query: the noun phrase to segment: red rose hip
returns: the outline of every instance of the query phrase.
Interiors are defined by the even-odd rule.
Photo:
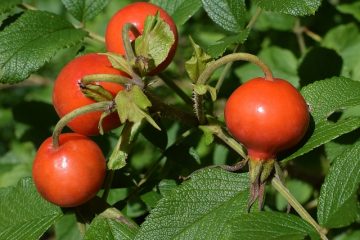
[[[85,96],[82,91],[80,82],[83,77],[87,75],[98,74],[113,74],[127,76],[125,73],[113,68],[106,56],[93,53],[81,56],[71,61],[62,69],[55,82],[53,92],[53,104],[56,111],[61,118],[68,113],[78,108],[94,103],[95,101]],[[99,111],[95,112],[87,113],[77,117],[68,123],[68,125],[73,131],[87,136],[100,134],[99,133],[98,125],[102,112]],[[114,113],[104,119],[102,126],[105,132],[117,127],[121,124],[117,113]],[[100,82],[94,82],[94,84],[100,85],[114,96],[120,91],[124,89],[122,85],[115,83],[98,81]]]
[[[291,84],[284,80],[274,78],[273,81],[262,78],[255,78],[245,83],[239,87],[232,93],[227,102],[225,108],[225,122],[230,133],[247,148],[249,157],[252,159],[264,160],[274,158],[278,152],[295,146],[304,136],[308,128],[310,119],[307,104],[302,96]]]
[[[148,16],[155,16],[159,11],[160,18],[164,20],[169,26],[174,35],[175,41],[170,50],[166,59],[149,74],[154,75],[160,72],[166,68],[172,60],[175,54],[177,46],[178,40],[178,34],[176,26],[172,18],[166,11],[159,7],[153,4],[145,2],[137,2],[128,5],[118,11],[110,20],[107,27],[105,37],[106,47],[109,52],[114,52],[125,56],[125,48],[123,44],[122,31],[125,24],[129,23],[134,24],[141,35],[144,29],[145,21]],[[137,36],[134,36],[131,32],[129,34],[130,40],[134,40]]]
[[[61,207],[74,207],[82,204],[94,197],[101,187],[105,178],[106,170],[106,162],[101,150],[98,145],[87,137],[76,133],[66,133],[60,135],[59,147],[54,147],[52,141],[51,137],[44,141],[38,150],[33,165],[32,174],[35,185],[39,193],[47,200]]]

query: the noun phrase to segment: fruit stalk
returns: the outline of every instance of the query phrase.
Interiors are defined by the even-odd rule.
[[[137,35],[141,35],[140,34],[135,26],[131,23],[126,23],[128,24],[125,24],[122,30],[122,34],[123,42],[125,50],[127,60],[131,62],[135,60],[135,54],[132,47],[129,35],[129,31],[132,31],[133,33],[137,33]]]
[[[215,71],[220,67],[229,63],[242,60],[243,61],[248,61],[260,67],[264,73],[266,80],[273,81],[272,73],[269,67],[264,63],[256,56],[251,54],[245,53],[234,53],[225,56],[215,61],[208,65],[206,69],[202,72],[197,81],[197,84],[203,84],[205,85],[207,81]],[[202,104],[203,100],[203,96],[198,94],[194,91],[194,106],[195,112],[200,124],[205,124],[206,121]]]
[[[234,53],[225,56],[215,61],[208,65],[208,66],[201,74],[198,79],[197,83],[200,84],[205,84],[206,82],[211,76],[214,72],[216,70],[220,67],[228,63],[238,61],[248,61],[260,67],[264,73],[265,77],[265,79],[270,80],[272,81],[273,79],[272,73],[269,67],[264,63],[256,56],[251,54],[245,53]]]
[[[104,102],[99,102],[84,106],[76,109],[63,116],[56,125],[54,129],[52,137],[53,141],[53,147],[56,148],[59,146],[59,137],[64,127],[72,120],[78,116],[84,114],[91,112],[98,111],[109,111],[114,108],[114,104],[113,101],[102,101]]]

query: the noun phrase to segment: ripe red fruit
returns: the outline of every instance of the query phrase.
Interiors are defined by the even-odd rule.
[[[178,40],[178,35],[176,26],[171,16],[165,11],[161,8],[153,4],[145,2],[136,2],[128,5],[118,11],[111,19],[108,24],[105,37],[106,41],[106,47],[109,52],[114,52],[125,56],[125,49],[123,44],[122,31],[123,28],[126,23],[131,23],[135,25],[140,34],[144,31],[144,24],[147,17],[152,15],[155,16],[159,11],[161,19],[162,19],[170,26],[170,30],[174,33],[175,41],[171,48],[167,57],[164,61],[151,72],[152,76],[162,71],[169,65],[173,58],[175,54],[177,46]],[[129,32],[130,40],[134,40],[136,37],[133,33]]]
[[[71,61],[62,69],[55,82],[53,92],[53,104],[56,111],[60,117],[78,108],[96,102],[82,94],[80,86],[80,81],[84,76],[94,74],[115,74],[125,76],[127,75],[119,70],[113,69],[108,59],[105,55],[92,54],[88,54],[79,57]],[[100,112],[93,112],[82,115],[69,122],[68,126],[75,132],[89,136],[99,134],[98,124],[102,113]],[[110,130],[119,126],[120,122],[117,113],[114,113],[105,118],[102,125],[105,132]],[[98,82],[94,83],[100,85],[103,87],[114,96],[120,91],[124,89],[123,85],[109,82]]]
[[[32,174],[35,185],[39,193],[47,200],[61,207],[74,207],[82,204],[94,197],[101,187],[105,178],[106,168],[106,162],[101,150],[98,145],[87,137],[76,133],[66,133],[60,135],[58,148],[53,147],[51,137],[44,141],[38,150],[33,165]]]
[[[307,131],[310,119],[307,105],[304,99],[301,95],[291,84],[286,81],[281,79],[267,80],[263,78],[255,78],[238,87],[231,95],[228,100],[225,107],[225,122],[230,133],[247,148],[250,159],[266,160],[275,158],[276,154],[280,151],[291,148],[301,140]]]

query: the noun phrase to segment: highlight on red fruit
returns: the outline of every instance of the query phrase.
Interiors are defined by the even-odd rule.
[[[98,145],[86,136],[75,133],[66,133],[60,135],[58,147],[54,147],[51,136],[43,142],[38,150],[33,164],[32,175],[36,187],[41,196],[50,202],[62,207],[73,207],[78,206],[86,202],[96,195],[103,183],[106,172],[106,164],[104,155]]]
[[[54,84],[53,94],[52,98],[54,107],[60,118],[61,117],[74,110],[81,107],[95,102],[95,101],[84,95],[81,88],[81,80],[85,75],[100,74],[113,74],[127,76],[125,73],[113,68],[107,57],[108,56],[91,53],[76,58],[68,63],[61,71]],[[87,113],[77,117],[68,123],[68,125],[73,131],[87,136],[100,134],[98,126],[102,112],[97,112]],[[113,113],[105,118],[102,124],[103,130],[106,132],[119,126],[120,122],[117,113]],[[124,89],[122,85],[110,82],[100,82],[94,82],[94,84],[101,86],[114,97],[120,91]]]
[[[166,59],[150,73],[153,75],[162,71],[169,65],[173,58],[175,54],[178,42],[178,34],[177,30],[176,25],[171,16],[164,10],[158,6],[147,2],[137,2],[128,5],[118,11],[114,15],[110,20],[107,26],[105,37],[106,47],[109,52],[119,53],[117,54],[125,55],[125,48],[123,44],[122,30],[125,24],[130,23],[135,25],[140,34],[143,34],[145,21],[148,16],[155,16],[159,11],[160,18],[164,20],[169,26],[174,35],[175,41],[170,50]],[[129,37],[132,42],[136,37],[132,32],[129,32]]]
[[[277,153],[295,146],[304,136],[308,128],[310,118],[307,105],[304,99],[297,89],[285,80],[273,78],[273,81],[262,78],[256,78],[250,80],[239,87],[234,91],[226,102],[225,111],[225,122],[230,133],[247,148],[250,159],[257,159],[261,160],[274,159]]]

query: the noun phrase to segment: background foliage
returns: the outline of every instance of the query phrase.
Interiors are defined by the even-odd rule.
[[[170,12],[178,26],[180,38],[178,50],[174,61],[152,86],[153,91],[167,103],[191,112],[192,106],[188,104],[193,86],[185,71],[185,62],[190,59],[193,51],[189,35],[210,55],[215,58],[235,50],[255,54],[271,67],[275,77],[286,79],[301,91],[308,103],[312,114],[311,128],[304,142],[295,149],[282,154],[279,158],[287,176],[286,184],[289,190],[305,208],[328,232],[328,238],[339,240],[360,238],[360,215],[359,194],[360,172],[360,3],[355,0],[280,0],[276,1],[254,0],[250,1],[240,0],[151,0]],[[89,204],[78,210],[85,219],[92,219],[84,238],[89,239],[288,239],[320,239],[314,228],[302,219],[292,210],[290,214],[284,213],[286,202],[269,184],[264,211],[246,213],[248,194],[248,177],[245,169],[240,173],[231,173],[217,169],[207,169],[197,172],[187,181],[180,180],[178,176],[187,176],[196,170],[213,164],[233,164],[240,160],[239,156],[217,137],[213,142],[209,134],[199,129],[168,119],[155,119],[163,131],[160,132],[148,125],[143,128],[132,147],[126,167],[116,172],[106,211],[102,212]],[[79,239],[80,233],[76,223],[75,210],[61,209],[42,200],[36,192],[30,177],[33,158],[41,142],[49,136],[58,119],[51,102],[52,85],[62,67],[75,56],[91,52],[105,52],[104,44],[97,40],[97,35],[103,36],[109,19],[120,8],[133,1],[83,0],[34,0],[30,1],[0,1],[0,222],[0,239],[33,239],[53,237],[57,239]],[[226,71],[217,71],[209,83],[218,89],[217,102],[207,104],[208,111],[222,122],[224,102],[237,86],[251,78],[263,75],[260,69],[252,64],[236,62]],[[108,157],[115,145],[121,128],[95,139]],[[187,94],[185,100],[174,93],[173,82]],[[111,214],[120,210],[125,221],[114,219]],[[219,77],[225,81],[217,85]]]

